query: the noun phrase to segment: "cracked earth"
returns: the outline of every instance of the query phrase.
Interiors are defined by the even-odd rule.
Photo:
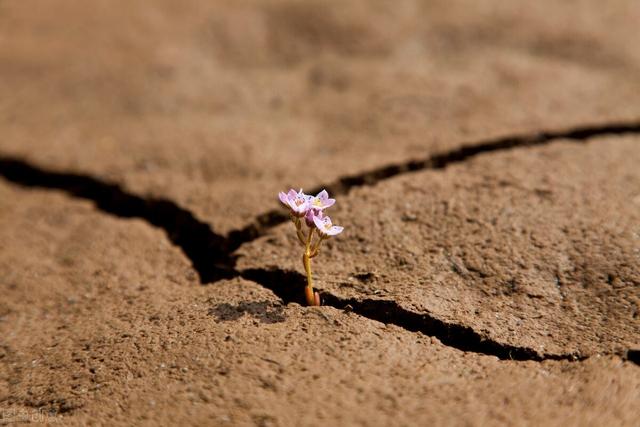
[[[66,424],[319,425],[634,425],[640,416],[640,57],[637,47],[640,6],[630,1],[598,2],[538,2],[534,5],[455,1],[355,2],[308,1],[176,2],[59,2],[37,6],[6,0],[0,3],[0,364],[0,423],[16,423],[20,414],[39,413]],[[304,278],[294,233],[275,195],[290,186],[328,190],[339,199],[332,216],[347,230],[326,244],[314,267],[323,307],[302,307]]]

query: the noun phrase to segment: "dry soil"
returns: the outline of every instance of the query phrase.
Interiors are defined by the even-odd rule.
[[[507,2],[497,1],[173,1],[135,2],[115,0],[37,2],[0,0],[0,424],[47,421],[75,425],[637,425],[640,411],[640,3],[632,0]],[[275,195],[291,187],[326,188],[339,199],[331,215],[346,231],[326,243],[313,263],[323,307],[301,306],[304,278],[295,233]]]

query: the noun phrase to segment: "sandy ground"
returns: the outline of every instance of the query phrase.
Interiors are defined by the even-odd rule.
[[[640,417],[640,39],[639,2],[365,1],[48,1],[0,1],[0,422],[130,425],[635,425]],[[329,190],[339,199],[332,216],[346,231],[324,245],[313,266],[324,307],[303,307],[304,276],[293,229],[275,195],[291,186]]]

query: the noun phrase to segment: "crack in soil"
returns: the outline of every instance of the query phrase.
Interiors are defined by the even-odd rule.
[[[627,352],[623,355],[623,359],[633,363],[639,366],[640,366],[640,349],[630,349],[626,351]]]
[[[576,362],[583,361],[593,356],[576,353],[562,354],[540,353],[530,348],[501,343],[476,331],[468,326],[446,322],[427,313],[417,313],[402,307],[394,300],[374,299],[341,298],[317,287],[316,289],[321,293],[322,305],[351,312],[368,319],[394,325],[411,332],[418,332],[437,339],[443,344],[461,351],[493,356],[501,360],[526,361],[567,361]],[[257,283],[270,290],[286,304],[295,303],[305,305],[304,291],[300,284],[305,282],[305,276],[296,271],[277,269],[246,269],[238,272],[239,276],[247,280]],[[640,349],[628,349],[627,351],[608,353],[640,366]]]
[[[462,351],[494,356],[502,360],[532,361],[555,360],[581,361],[588,357],[577,354],[541,354],[529,348],[515,346],[498,342],[477,332],[470,327],[443,321],[428,314],[413,312],[403,308],[394,300],[372,299],[341,298],[318,288],[321,293],[323,305],[352,312],[366,318],[388,324],[392,324],[411,332],[418,332],[436,338],[444,344]],[[303,305],[305,300],[300,283],[305,283],[305,278],[301,273],[276,269],[249,269],[240,271],[240,276],[246,279],[258,283],[262,286],[269,289],[286,304],[293,302]]]
[[[501,137],[464,145],[454,150],[431,156],[424,159],[412,160],[398,164],[384,166],[361,173],[342,177],[333,182],[313,188],[309,193],[315,194],[325,189],[333,195],[344,195],[349,193],[353,188],[365,186],[372,186],[384,180],[407,173],[430,169],[443,169],[450,165],[463,162],[481,154],[507,150],[515,148],[546,145],[556,140],[564,139],[580,143],[599,136],[617,136],[631,134],[640,135],[640,121],[632,122],[616,122],[598,125],[585,125],[558,131],[544,131],[533,133]],[[289,216],[281,210],[273,210],[257,216],[254,222],[239,230],[234,231],[229,234],[230,241],[241,242],[237,247],[264,235],[269,229],[289,220]]]
[[[164,231],[172,243],[180,248],[189,259],[199,275],[202,285],[237,276],[235,269],[235,259],[232,254],[238,246],[232,246],[227,238],[214,232],[208,224],[199,220],[189,211],[166,199],[160,198],[146,198],[126,192],[119,185],[102,181],[89,176],[73,173],[65,173],[45,170],[18,159],[9,157],[0,157],[0,175],[12,182],[25,187],[61,190],[74,197],[92,201],[99,210],[121,218],[139,218]]]
[[[271,290],[286,303],[303,301],[301,285],[305,279],[300,273],[282,270],[252,269],[237,271],[236,266],[237,257],[234,253],[239,247],[264,235],[270,229],[288,220],[288,216],[281,210],[273,210],[257,216],[253,223],[241,229],[230,232],[226,237],[216,233],[208,224],[197,219],[191,212],[164,198],[143,197],[129,193],[119,185],[102,181],[86,175],[45,170],[15,157],[0,157],[0,176],[20,186],[41,188],[64,191],[71,196],[92,201],[99,210],[123,218],[139,218],[164,231],[173,244],[179,247],[191,262],[203,285],[214,283],[220,280],[241,277],[255,282]],[[504,360],[582,360],[587,357],[576,354],[540,354],[529,348],[513,346],[492,340],[463,325],[448,323],[426,314],[415,313],[402,308],[395,301],[366,299],[343,299],[324,291],[323,298],[325,304],[340,309],[347,309],[367,318],[396,325],[411,332],[419,332],[438,338],[442,343],[461,350],[496,356]],[[406,173],[428,169],[442,169],[452,164],[459,163],[481,154],[521,147],[544,145],[560,139],[582,142],[597,136],[640,134],[640,122],[620,122],[601,125],[586,125],[562,131],[549,131],[505,137],[483,141],[420,160],[385,166],[363,173],[347,176],[311,191],[317,192],[324,188],[336,195],[344,195],[356,187],[375,185],[379,182]],[[621,357],[636,364],[640,364],[637,350],[629,350]]]

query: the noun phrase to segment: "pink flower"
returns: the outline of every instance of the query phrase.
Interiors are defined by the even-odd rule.
[[[333,205],[336,201],[330,198],[326,190],[323,190],[315,196],[307,195],[301,189],[297,192],[291,188],[287,193],[279,192],[279,199],[290,211],[292,221],[296,228],[296,234],[300,244],[304,247],[303,262],[307,278],[307,285],[305,289],[306,303],[311,306],[319,306],[321,302],[319,294],[313,290],[311,267],[311,259],[318,255],[321,243],[329,236],[335,236],[343,231],[343,227],[333,225],[330,218],[324,214],[323,210]],[[309,229],[306,234],[302,228],[302,217]],[[317,230],[318,235],[314,240],[314,233]]]
[[[324,215],[321,210],[313,209],[309,209],[305,215],[305,221],[308,227],[314,227],[314,218],[318,218],[322,219]]]
[[[335,199],[330,199],[327,190],[323,190],[315,196],[307,196],[311,208],[315,209],[320,211],[327,208],[331,206],[335,203]]]
[[[291,188],[288,193],[280,192],[279,194],[279,198],[282,203],[289,208],[291,212],[294,216],[301,217],[305,216],[310,207],[309,197],[302,192],[301,188],[299,192],[297,192]]]
[[[326,236],[333,236],[338,234],[342,232],[344,228],[340,226],[333,225],[329,216],[325,216],[321,217],[315,215],[313,219],[315,225],[319,231],[321,235]]]

